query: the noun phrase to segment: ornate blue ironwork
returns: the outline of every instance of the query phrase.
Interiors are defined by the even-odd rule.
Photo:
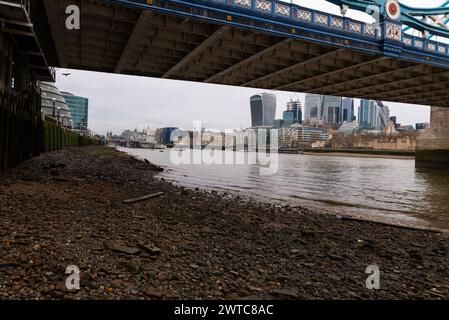
[[[284,0],[164,0],[156,1],[136,0],[103,0],[108,2],[143,8],[151,8],[157,11],[183,16],[243,27],[289,37],[340,47],[350,47],[357,50],[375,54],[383,54],[389,56],[400,56],[404,59],[446,67],[449,62],[449,44],[435,41],[428,37],[416,36],[408,34],[403,31],[405,25],[428,34],[442,36],[449,38],[449,30],[441,26],[432,25],[420,19],[420,15],[436,15],[449,13],[449,7],[427,8],[420,8],[416,9],[405,6],[396,0],[326,0],[342,7],[342,15],[335,15],[289,3]],[[379,22],[371,24],[348,18],[344,14],[347,9],[352,9],[365,12],[369,14],[378,11]],[[174,4],[171,7],[165,4]],[[389,6],[391,12],[387,12]]]
[[[437,16],[442,15],[449,15],[449,7],[447,7],[449,1],[447,1],[438,7],[432,8],[413,8],[396,1],[391,2],[396,2],[399,7],[399,13],[397,21],[409,28],[404,29],[412,28],[430,35],[441,36],[449,38],[449,30],[445,25],[449,20],[447,16],[440,23],[431,23],[427,21],[438,20]],[[373,0],[369,1],[363,0],[325,0],[340,6],[361,11],[368,12],[372,6],[377,6],[379,11],[384,18],[388,18],[388,8],[386,5],[390,0]]]

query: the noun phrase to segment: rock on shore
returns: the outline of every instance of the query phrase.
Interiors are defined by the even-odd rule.
[[[342,221],[336,217],[320,214],[304,209],[256,203],[249,199],[212,192],[185,189],[157,179],[154,167],[109,148],[89,147],[52,152],[31,160],[18,168],[0,173],[0,299],[271,299],[416,299],[449,299],[449,239],[442,234],[404,229],[355,221]],[[66,267],[74,264],[80,268],[81,290],[66,290]],[[367,266],[373,264],[380,266],[380,290],[368,290],[365,286]],[[122,201],[163,191],[162,196],[131,204]]]

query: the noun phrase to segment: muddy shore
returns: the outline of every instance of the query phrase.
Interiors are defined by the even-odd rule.
[[[0,173],[0,299],[321,299],[449,299],[449,244],[447,235],[433,232],[411,230],[359,221],[346,221],[334,216],[318,214],[305,209],[255,203],[250,199],[213,192],[180,188],[158,178],[152,166],[109,148],[85,147],[48,153],[27,162],[19,168]],[[69,291],[65,288],[66,269],[70,265],[78,266],[81,273],[81,290]],[[367,266],[374,264],[380,267],[380,290],[368,290],[365,286]],[[134,203],[126,203],[122,201],[163,191],[161,196]]]

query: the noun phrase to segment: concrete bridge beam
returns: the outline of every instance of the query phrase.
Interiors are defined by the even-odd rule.
[[[418,137],[417,144],[416,163],[416,167],[421,168],[432,168],[445,169],[449,170],[449,108],[436,107],[432,107],[431,112],[431,123],[430,128],[424,132]]]

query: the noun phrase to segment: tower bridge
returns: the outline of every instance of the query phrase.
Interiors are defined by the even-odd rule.
[[[436,8],[413,8],[394,0],[327,0],[341,8],[341,15],[334,15],[278,0],[60,0],[7,0],[0,3],[3,34],[20,35],[14,43],[15,56],[23,56],[28,69],[29,79],[46,80],[53,74],[49,67],[58,67],[248,87],[265,89],[325,94],[432,106],[431,128],[420,140],[417,161],[418,165],[436,164],[441,167],[449,167],[449,40],[449,31],[446,25],[449,14],[447,2]],[[74,5],[80,10],[80,29],[67,29],[67,8]],[[345,16],[349,8],[371,14],[376,19],[371,23],[355,20]],[[32,57],[39,57],[39,65],[30,62]],[[22,17],[12,16],[11,11],[22,12]],[[31,47],[25,41],[31,40],[37,46]],[[417,31],[418,35],[407,32],[407,28]],[[19,30],[26,25],[29,30]]]

